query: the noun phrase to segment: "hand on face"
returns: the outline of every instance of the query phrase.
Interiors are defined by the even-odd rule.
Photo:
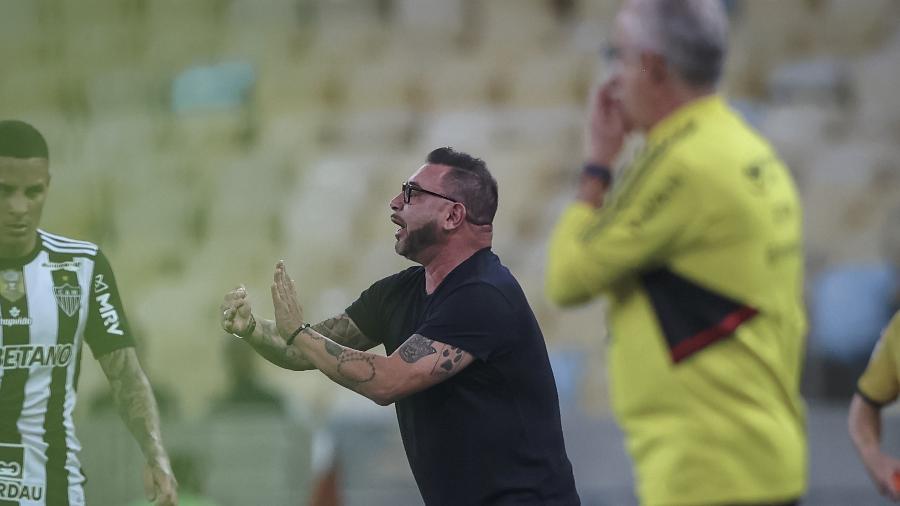
[[[225,294],[224,301],[220,306],[222,320],[221,323],[222,328],[227,332],[239,335],[243,335],[248,329],[252,311],[251,304],[246,298],[246,290],[244,286],[240,285]]]
[[[589,120],[586,135],[586,144],[588,161],[604,166],[611,167],[622,148],[626,135],[631,131],[632,127],[625,114],[623,106],[615,94],[618,83],[616,79],[610,79],[597,89],[592,95],[589,107]]]
[[[294,281],[287,273],[283,261],[279,261],[275,266],[274,281],[271,288],[275,316],[276,326],[280,336],[286,339],[298,328],[304,323],[302,306],[298,303]]]

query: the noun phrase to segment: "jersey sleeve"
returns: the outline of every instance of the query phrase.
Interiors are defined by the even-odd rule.
[[[617,281],[661,259],[664,248],[684,230],[697,209],[697,203],[688,186],[687,172],[679,165],[670,163],[646,167],[618,192],[610,196],[610,204],[598,210],[584,203],[574,203],[564,212],[554,230],[549,246],[545,285],[548,298],[557,304],[568,305],[585,302],[611,287]]]
[[[879,407],[893,401],[900,392],[900,386],[897,367],[897,352],[900,345],[900,313],[898,313],[881,336],[872,353],[869,363],[859,380],[857,386],[857,390],[868,402]]]
[[[98,357],[119,349],[135,345],[111,266],[102,251],[98,251],[95,261],[85,333],[85,339],[94,356]]]
[[[416,332],[425,337],[449,345],[457,347],[484,361],[510,347],[516,324],[512,311],[512,306],[498,289],[486,283],[472,283],[457,288],[432,311]]]

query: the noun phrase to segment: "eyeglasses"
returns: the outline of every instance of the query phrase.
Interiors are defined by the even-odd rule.
[[[450,201],[454,203],[460,203],[459,201],[453,198],[434,192],[427,190],[417,186],[412,186],[408,181],[402,183],[402,188],[403,200],[405,204],[409,204],[411,200],[413,190],[423,193],[441,198]]]
[[[402,183],[402,192],[404,204],[409,204],[412,196],[412,192],[415,191],[438,197],[454,203],[465,205],[460,201],[442,194],[423,189],[423,188],[412,185],[407,181]],[[480,223],[473,220],[467,213],[465,219],[471,223],[477,225],[488,225],[491,223]]]

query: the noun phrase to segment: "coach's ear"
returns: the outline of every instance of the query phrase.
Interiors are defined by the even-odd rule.
[[[466,222],[467,212],[465,205],[459,202],[453,202],[448,211],[446,219],[444,221],[444,230],[452,230],[460,227]]]

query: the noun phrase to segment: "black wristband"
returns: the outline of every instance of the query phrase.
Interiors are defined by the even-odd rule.
[[[231,333],[235,336],[241,339],[244,339],[251,336],[255,330],[257,323],[252,313],[251,312],[249,319],[247,329],[242,333]]]
[[[611,184],[613,178],[612,171],[609,167],[588,162],[582,167],[583,174],[588,176],[599,179],[607,185]]]
[[[287,346],[291,346],[294,341],[299,334],[301,332],[311,327],[311,324],[307,323],[304,323],[293,332],[286,341]]]

